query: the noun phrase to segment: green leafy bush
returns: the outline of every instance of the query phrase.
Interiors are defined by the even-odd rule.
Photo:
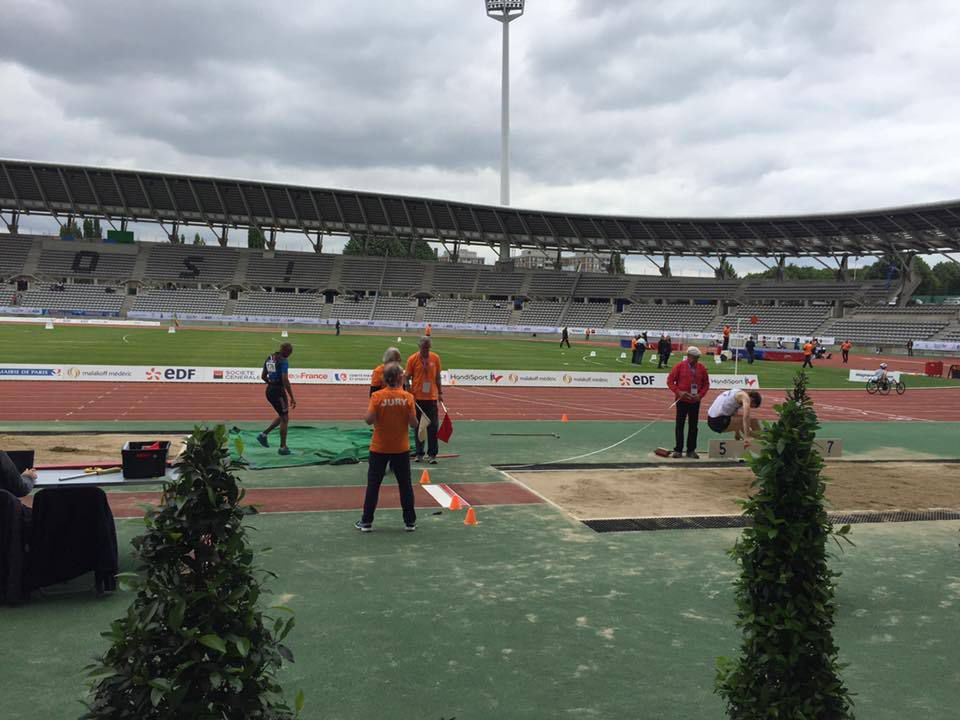
[[[775,407],[780,419],[764,428],[761,453],[749,460],[755,476],[752,497],[743,503],[745,514],[752,518],[752,527],[744,531],[731,552],[741,570],[736,586],[738,613],[737,625],[743,633],[739,659],[719,658],[715,689],[725,701],[729,717],[738,720],[842,720],[853,717],[851,698],[841,679],[838,652],[831,633],[834,623],[834,580],[839,576],[828,568],[827,540],[832,536],[846,539],[849,525],[835,531],[824,508],[823,460],[813,444],[819,424],[806,388],[806,375],[799,373],[785,403]]]
[[[141,573],[120,578],[137,589],[137,595],[126,616],[113,622],[109,631],[102,634],[113,643],[90,674],[94,684],[86,718],[151,720],[163,718],[271,720],[293,718],[303,705],[302,693],[297,696],[294,711],[284,701],[275,675],[284,660],[293,661],[291,651],[281,643],[295,624],[291,610],[276,606],[282,617],[266,618],[258,607],[264,589],[260,578],[269,574],[257,568],[245,534],[244,519],[256,510],[240,505],[243,500],[228,453],[226,429],[221,425],[214,430],[197,427],[178,463],[179,479],[165,483],[160,508],[146,512],[146,532],[132,541],[142,562]]]

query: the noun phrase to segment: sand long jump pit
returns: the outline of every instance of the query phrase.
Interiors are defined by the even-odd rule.
[[[745,524],[738,501],[749,496],[754,475],[746,464],[688,463],[678,461],[668,464],[652,464],[628,468],[593,466],[553,470],[545,465],[536,470],[501,467],[502,471],[576,519],[599,531],[673,529],[711,527],[741,527]],[[882,522],[914,520],[960,519],[960,461],[840,461],[832,462],[826,467],[828,509],[836,522]]]
[[[120,463],[122,446],[128,441],[167,441],[171,443],[168,458],[172,460],[179,454],[185,442],[186,433],[172,434],[170,432],[148,433],[138,431],[134,433],[84,433],[80,432],[46,433],[0,433],[0,450],[35,450],[35,464],[39,466],[78,465],[89,463]]]

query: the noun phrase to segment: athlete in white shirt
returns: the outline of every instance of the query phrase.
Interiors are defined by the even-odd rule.
[[[874,374],[871,379],[885,386],[888,382],[888,376],[887,367],[888,367],[886,363],[881,363],[879,368]]]
[[[734,432],[737,440],[741,439],[745,433],[756,437],[760,431],[760,425],[758,420],[751,417],[751,409],[760,407],[762,400],[761,394],[755,390],[730,389],[720,394],[713,402],[708,411],[708,426],[717,433]]]

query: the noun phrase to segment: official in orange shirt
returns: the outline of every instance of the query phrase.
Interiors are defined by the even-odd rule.
[[[731,334],[732,329],[730,325],[726,324],[723,328],[723,335],[722,350],[725,351],[729,349],[729,345]]]
[[[383,371],[386,365],[392,363],[400,363],[402,359],[399,349],[390,346],[385,352],[383,356],[383,363],[375,368],[372,372],[369,394],[371,396],[376,392],[385,388],[386,386],[383,379]]]
[[[411,532],[416,529],[416,516],[410,466],[409,443],[409,429],[418,427],[413,395],[402,389],[403,372],[398,363],[388,363],[383,370],[383,378],[387,388],[375,392],[370,398],[364,422],[374,427],[370,448],[366,492],[362,517],[354,526],[362,532],[371,532],[382,482],[388,465],[392,469],[397,480],[406,531]]]
[[[426,414],[430,422],[427,432],[427,457],[429,464],[436,464],[438,451],[437,433],[438,425],[438,401],[442,400],[441,371],[441,361],[438,355],[431,352],[432,340],[425,336],[420,339],[419,346],[420,350],[409,357],[406,366],[405,378],[416,401],[417,420],[420,420],[421,415]],[[422,462],[424,457],[424,444],[417,435],[416,442],[416,462]]]
[[[842,360],[842,364],[848,364],[849,356],[849,352],[852,347],[852,342],[848,339],[841,344]]]
[[[814,349],[813,343],[809,340],[803,345],[804,360],[803,363],[802,368],[810,367],[812,370],[813,366],[812,361]]]
[[[425,336],[427,337],[431,337],[432,335],[432,324],[428,323],[425,328]]]

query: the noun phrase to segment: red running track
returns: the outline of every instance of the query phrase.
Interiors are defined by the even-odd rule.
[[[268,420],[274,416],[259,385],[63,382],[26,381],[0,383],[0,422],[55,421],[67,422],[180,421],[191,424],[199,422]],[[445,401],[454,420],[559,420],[564,413],[572,420],[638,421],[670,418],[672,396],[667,390],[596,389],[580,388],[481,388],[446,387]],[[911,389],[903,396],[870,396],[859,390],[822,390],[811,392],[821,421],[893,421],[897,420],[960,421],[960,388],[950,389]],[[359,420],[365,412],[368,391],[366,387],[307,385],[295,387],[298,405],[291,415],[293,421],[324,421]],[[773,403],[784,395],[782,390],[768,391],[759,416],[771,419]]]

